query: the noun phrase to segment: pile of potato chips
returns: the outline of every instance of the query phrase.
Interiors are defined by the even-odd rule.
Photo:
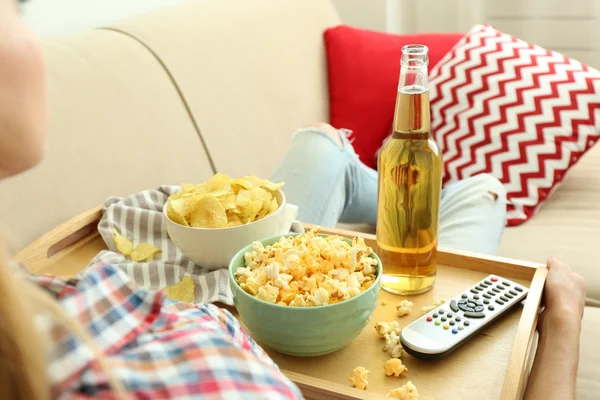
[[[166,213],[169,219],[176,223],[181,225],[202,228],[222,228],[243,225],[263,218],[279,208],[276,193],[285,183],[274,183],[251,175],[233,179],[226,175],[218,173],[203,183],[197,185],[187,184],[181,184],[181,191],[169,197]]]
[[[125,256],[129,256],[131,260],[137,262],[150,261],[154,256],[154,255],[162,252],[162,250],[148,243],[141,243],[133,249],[133,244],[130,240],[123,236],[115,229],[113,229],[113,240],[118,251]]]

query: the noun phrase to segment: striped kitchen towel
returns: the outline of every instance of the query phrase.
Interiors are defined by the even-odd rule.
[[[196,283],[194,303],[204,303],[221,302],[233,306],[233,298],[229,286],[227,269],[209,270],[195,264],[184,256],[169,238],[162,212],[163,206],[169,196],[179,191],[179,186],[162,186],[157,189],[143,191],[123,198],[113,197],[107,199],[103,206],[103,215],[98,225],[98,229],[109,250],[101,251],[87,267],[100,263],[117,265],[121,268],[142,287],[155,290],[178,283],[184,276],[190,276]],[[142,242],[149,243],[161,249],[162,253],[158,254],[149,262],[135,262],[125,257],[117,251],[113,239],[113,228],[133,242],[134,246]]]

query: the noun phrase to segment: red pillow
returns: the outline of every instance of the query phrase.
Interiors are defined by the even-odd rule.
[[[353,145],[361,160],[367,165],[375,168],[374,155],[387,134],[392,123],[400,68],[401,49],[404,45],[416,43],[429,46],[430,70],[456,43],[464,34],[428,34],[396,35],[349,27],[344,25],[325,30],[324,37],[327,54],[330,109],[330,122],[334,127],[350,129],[353,133]]]
[[[466,34],[431,72],[430,89],[432,131],[444,154],[444,182],[452,182],[482,173],[490,173],[499,179],[506,188],[509,202],[507,215],[509,227],[520,224],[532,216],[563,180],[567,172],[600,137],[600,72],[556,52],[547,50],[498,31],[488,25],[478,25]]]

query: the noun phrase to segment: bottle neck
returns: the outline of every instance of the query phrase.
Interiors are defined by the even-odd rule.
[[[409,55],[403,54],[394,118],[393,128],[395,137],[411,139],[425,139],[430,137],[430,111],[429,102],[427,62]]]

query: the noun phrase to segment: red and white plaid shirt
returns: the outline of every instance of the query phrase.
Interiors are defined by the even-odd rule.
[[[300,391],[277,367],[261,348],[243,331],[238,321],[227,311],[210,304],[193,305],[169,300],[162,293],[139,288],[123,271],[112,265],[100,265],[90,269],[80,281],[67,280],[51,276],[31,276],[31,280],[54,295],[65,312],[84,326],[95,342],[116,376],[132,398],[149,399],[302,399]],[[111,399],[115,396],[91,349],[70,332],[55,324],[49,316],[37,319],[40,326],[49,332],[52,341],[49,358],[49,371],[53,399]]]

